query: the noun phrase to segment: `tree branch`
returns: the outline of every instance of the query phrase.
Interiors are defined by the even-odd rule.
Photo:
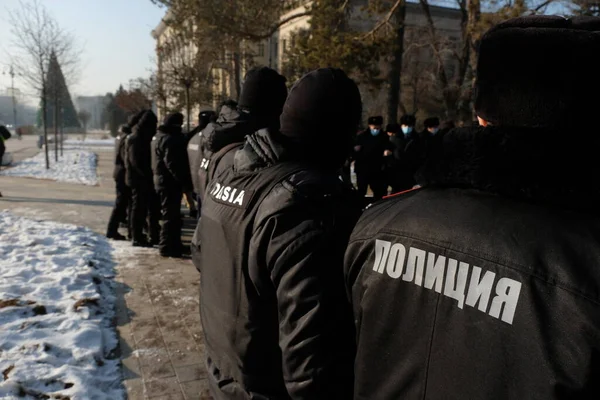
[[[372,36],[383,27],[389,24],[394,15],[396,11],[406,0],[396,0],[395,4],[391,8],[384,18],[378,22],[374,28],[370,31],[362,35],[360,39],[365,39]]]

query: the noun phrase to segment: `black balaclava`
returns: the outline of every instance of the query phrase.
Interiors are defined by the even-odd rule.
[[[279,120],[287,95],[286,79],[274,70],[266,67],[258,67],[250,70],[246,75],[238,103],[238,108],[245,111],[248,111],[253,119],[257,124],[256,128],[277,128],[279,124]]]
[[[304,158],[311,159],[325,165],[337,168],[342,166],[350,151],[362,113],[362,105],[360,93],[356,84],[341,69],[331,68],[323,68],[311,72],[302,77],[291,89],[280,119],[281,123],[281,133],[300,149]]]

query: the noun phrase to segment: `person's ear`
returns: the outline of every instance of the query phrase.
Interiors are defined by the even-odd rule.
[[[486,127],[490,124],[487,121],[478,116],[477,118],[480,126],[485,127]]]

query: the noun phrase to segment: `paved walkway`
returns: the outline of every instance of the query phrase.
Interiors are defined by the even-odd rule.
[[[202,332],[199,314],[199,274],[189,260],[166,259],[159,257],[156,250],[130,248],[129,243],[115,242],[114,258],[117,265],[117,330],[120,336],[120,350],[123,363],[124,384],[130,400],[158,400],[209,399],[204,362]],[[112,179],[112,151],[97,151],[99,158],[98,172],[100,180],[99,186],[93,187],[22,178],[0,177],[0,190],[4,196],[0,201],[0,210],[7,209],[19,215],[86,226],[99,233],[104,234],[114,199],[114,185]],[[37,154],[34,138],[26,138],[22,141],[7,142],[8,151],[14,150],[14,159],[19,160]],[[188,227],[192,228],[194,222],[188,221]]]

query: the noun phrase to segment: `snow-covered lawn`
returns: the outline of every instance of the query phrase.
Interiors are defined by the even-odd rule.
[[[50,222],[35,221],[0,211],[0,374],[0,399],[94,399],[119,400],[124,398],[118,357],[114,354],[119,341],[112,323],[114,316],[113,274],[112,247],[103,237],[85,228]]]
[[[44,152],[40,152],[35,156],[14,164],[14,167],[1,171],[0,175],[51,180],[62,182],[90,185],[98,185],[98,180],[96,172],[97,161],[97,157],[95,153],[83,150],[65,150],[63,156],[59,158],[58,164],[54,160],[54,153],[50,154],[50,169],[46,169]]]
[[[107,147],[114,146],[115,142],[115,138],[103,139],[86,139],[85,140],[79,139],[69,139],[64,141],[64,145],[87,146],[101,146]]]

